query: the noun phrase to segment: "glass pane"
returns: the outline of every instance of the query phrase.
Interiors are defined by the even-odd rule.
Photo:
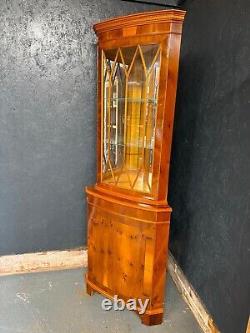
[[[154,61],[154,59],[157,55],[157,51],[159,50],[159,46],[157,45],[142,45],[141,48],[143,55],[145,63],[145,64],[148,71],[152,65],[152,64]]]
[[[108,115],[107,108],[108,110],[109,91],[110,81],[111,69],[111,65],[110,61],[105,58],[104,59],[104,64],[103,62],[104,72],[104,79],[103,77],[104,83],[104,90],[103,88],[104,100],[103,102],[104,104],[103,123],[107,124],[108,119]],[[108,163],[108,154],[109,146],[108,141],[109,131],[108,127],[105,125],[103,127],[103,172],[105,173],[109,171],[110,171]]]
[[[122,160],[124,147],[123,140],[124,126],[123,113],[125,102],[124,98],[125,94],[126,82],[125,67],[122,62],[121,54],[116,50],[109,50],[104,56],[104,99],[103,103],[104,107],[103,124],[103,170],[104,178],[109,179],[112,183],[116,183],[116,170],[122,166]]]
[[[155,131],[155,122],[157,107],[161,51],[159,45],[152,45],[142,46],[138,45],[137,47],[124,48],[104,51],[103,64],[104,109],[103,114],[103,182],[115,185],[119,187],[147,193],[151,193],[152,183],[153,155]]]

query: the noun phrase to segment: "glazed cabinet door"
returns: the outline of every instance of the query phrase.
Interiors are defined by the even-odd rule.
[[[160,74],[161,62],[161,44],[150,44],[101,50],[102,66],[102,81],[101,85],[102,93],[102,134],[101,143],[102,155],[101,178],[101,182],[123,189],[144,193],[152,193],[152,178],[154,155],[155,136]]]

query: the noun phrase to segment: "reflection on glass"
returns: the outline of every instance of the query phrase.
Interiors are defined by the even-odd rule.
[[[129,189],[146,193],[150,193],[152,188],[153,155],[155,132],[155,122],[157,107],[157,100],[158,94],[161,50],[158,45],[139,45],[136,47],[122,48],[103,51],[103,106],[103,148],[102,181],[122,188]]]

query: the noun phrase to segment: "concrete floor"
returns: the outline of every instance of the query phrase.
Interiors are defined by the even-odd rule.
[[[102,310],[101,305],[102,297],[97,294],[91,297],[86,294],[83,282],[83,270],[69,270],[67,271],[61,271],[29,274],[12,276],[0,277],[0,333],[95,333],[129,333],[127,332],[138,333],[142,332],[149,333],[201,333],[200,329],[188,307],[183,300],[176,289],[170,277],[166,288],[167,294],[166,312],[163,324],[158,326],[148,327],[141,324],[139,318],[133,313],[127,310],[123,311],[106,311]]]

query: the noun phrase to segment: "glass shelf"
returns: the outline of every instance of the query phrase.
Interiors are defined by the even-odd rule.
[[[118,101],[133,103],[142,103],[140,104],[147,103],[151,103],[155,105],[157,105],[157,100],[150,98],[143,99],[139,98],[130,98],[120,97],[116,97],[114,98],[104,98],[105,101],[116,101],[120,102]]]

